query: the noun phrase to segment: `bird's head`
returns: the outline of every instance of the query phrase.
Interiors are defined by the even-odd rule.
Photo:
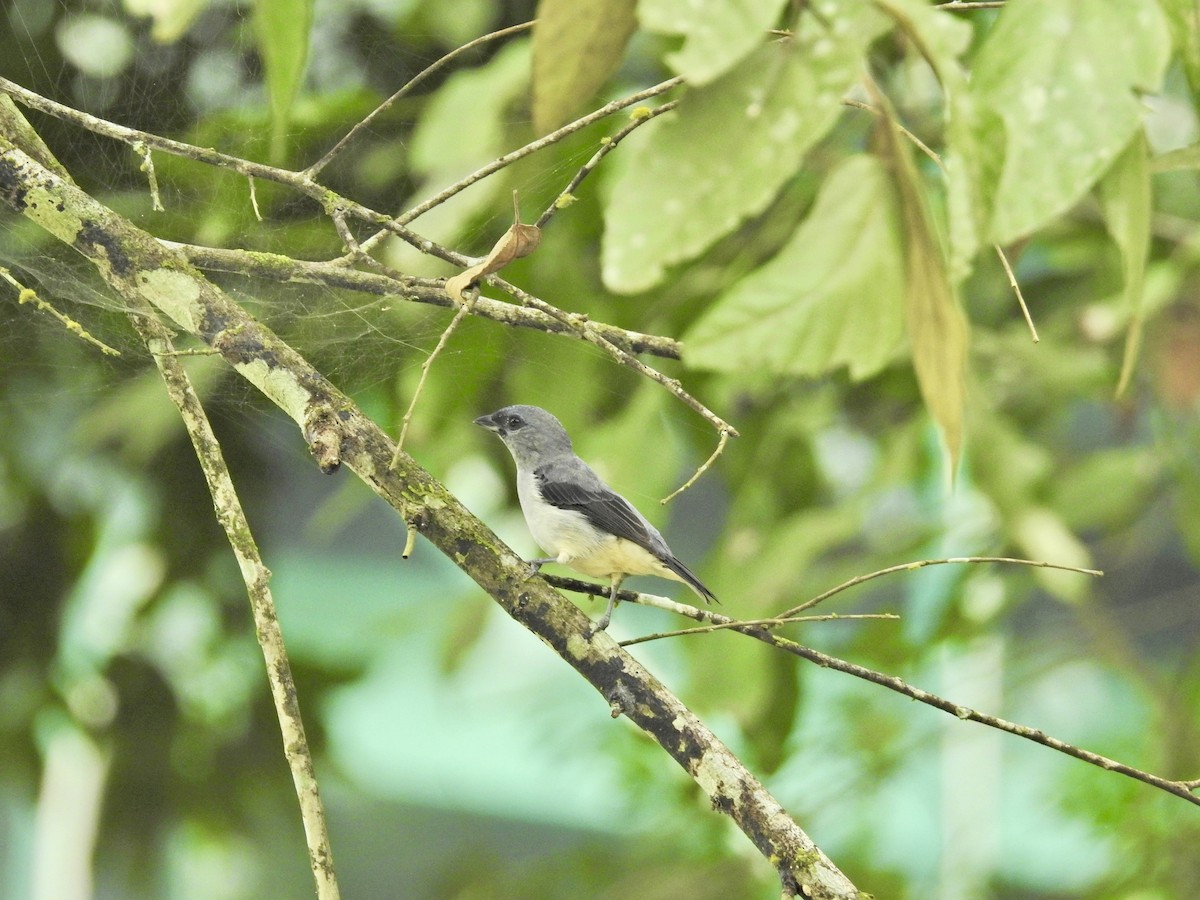
[[[474,423],[496,433],[506,445],[518,463],[535,467],[543,460],[558,454],[572,452],[571,440],[558,419],[544,409],[527,405],[514,405],[505,407],[491,414],[475,418]]]

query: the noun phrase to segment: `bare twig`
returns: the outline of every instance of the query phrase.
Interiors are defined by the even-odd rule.
[[[156,174],[150,149],[142,141],[134,144],[131,148],[143,159],[139,169],[146,174],[151,195],[153,211],[165,211],[161,199]]]
[[[706,461],[699,466],[689,479],[667,496],[661,499],[660,503],[665,505],[695,484],[698,480],[713,464],[723,451],[728,441],[730,431],[726,428],[718,428],[719,439],[716,448]]]
[[[404,547],[402,551],[401,558],[405,560],[410,558],[415,548],[415,542],[419,531],[410,523],[406,523],[406,539]]]
[[[778,618],[788,618],[813,607],[835,595],[865,582],[888,575],[937,565],[993,563],[1020,565],[1037,568],[1047,568],[1098,577],[1103,576],[1103,571],[1041,561],[1002,557],[962,557],[921,560],[900,564],[855,577],[834,587],[799,605],[779,614]]]
[[[1030,331],[1033,343],[1038,343],[1040,339],[1018,282],[1008,259],[1002,248],[998,245],[993,245],[1017,299],[1021,310]]]
[[[254,177],[251,176],[247,178],[249,188],[249,192],[251,204],[257,222],[263,222],[263,218],[260,211],[257,199],[256,184]]]
[[[576,174],[555,200],[541,215],[534,225],[543,229],[558,210],[570,204],[575,199],[574,192],[582,182],[596,167],[608,153],[612,152],[624,138],[645,123],[673,109],[678,105],[678,101],[668,101],[653,109],[639,108],[634,111],[631,121],[614,134],[601,140],[601,146]]]
[[[441,335],[438,342],[422,364],[420,377],[414,390],[407,409],[403,417],[401,429],[391,461],[391,466],[395,467],[398,463],[414,411],[422,393],[429,373],[434,361],[442,351],[453,333],[470,312],[474,301],[469,298],[465,303],[461,304],[457,312]]]
[[[936,9],[947,11],[962,11],[986,9],[1002,9],[1006,4],[1006,0],[947,0],[947,2],[939,3],[935,5]]]
[[[106,355],[121,356],[120,352],[91,335],[78,322],[56,309],[48,302],[39,296],[35,290],[26,287],[15,278],[8,269],[0,266],[0,277],[18,291],[18,304],[32,303],[37,309],[54,317],[69,331],[97,348]]]
[[[401,99],[407,95],[430,76],[461,55],[484,44],[528,30],[535,24],[532,20],[487,34],[459,46],[447,53],[415,76],[361,120],[332,148],[320,159],[308,167],[303,173],[310,179],[314,178],[342,152],[364,130],[380,115]]]
[[[901,616],[890,613],[842,614],[834,613],[822,615],[742,620],[710,624],[684,629],[656,633],[619,641],[621,646],[626,647],[657,640],[676,637],[711,633],[722,630],[739,629],[745,627],[778,627],[790,624],[807,622],[858,620],[889,620],[898,621]]]
[[[395,218],[398,223],[405,225],[477,182],[523,158],[539,151],[622,109],[666,92],[683,83],[683,77],[675,77],[643,90],[611,102],[589,114],[571,122],[548,134],[489,163],[420,204]],[[364,247],[371,242],[365,240]]]

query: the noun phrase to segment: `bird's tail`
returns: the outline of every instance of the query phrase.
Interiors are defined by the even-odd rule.
[[[688,567],[673,555],[669,555],[661,562],[682,581],[695,591],[706,603],[711,602],[720,603],[716,596],[694,575]]]

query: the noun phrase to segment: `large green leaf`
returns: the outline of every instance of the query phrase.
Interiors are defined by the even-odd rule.
[[[301,84],[306,64],[312,19],[313,0],[255,0],[254,20],[256,41],[265,72],[270,103],[272,127],[271,153],[273,160],[282,161],[286,150],[286,135],[292,105]]]
[[[1125,284],[1124,298],[1131,317],[1128,330],[1122,366],[1117,388],[1118,396],[1127,388],[1140,348],[1144,313],[1143,301],[1146,267],[1151,235],[1152,196],[1147,144],[1143,133],[1139,130],[1100,183],[1100,193],[1108,229],[1121,252]]]
[[[866,48],[886,25],[886,18],[866,4],[846,4],[819,16],[808,11],[802,16],[793,39],[763,46],[720,80],[684,95],[677,110],[631,137],[621,151],[632,150],[624,160],[607,209],[603,250],[603,277],[610,289],[636,293],[660,282],[668,266],[692,258],[767,206],[782,184],[795,173],[808,149],[830,128],[840,113],[843,94],[858,76]]]
[[[620,64],[627,43],[636,26],[634,10],[636,0],[539,0],[533,43],[533,72],[532,87],[534,128],[542,134],[562,124],[600,89]]]
[[[807,219],[772,260],[733,286],[685,337],[685,362],[696,368],[730,371],[758,370],[813,376],[845,364],[854,378],[870,377],[889,361],[903,337],[904,281],[903,252],[892,187],[883,165],[873,157],[855,154],[841,163],[825,182]]]
[[[990,240],[1004,244],[1029,233],[1075,204],[1106,170],[1128,143],[1140,120],[1137,93],[1158,88],[1171,50],[1167,25],[1156,3],[1121,0],[1009,0],[975,61],[973,86],[978,100],[1003,121],[1003,132],[989,135],[983,146],[999,172],[990,227]]]
[[[667,62],[675,72],[686,77],[689,83],[696,86],[708,83],[726,72],[766,39],[768,30],[776,23],[784,0],[731,0],[710,5],[699,15],[693,0],[640,0],[636,16],[648,31],[683,36],[683,43],[679,50],[667,55]]]

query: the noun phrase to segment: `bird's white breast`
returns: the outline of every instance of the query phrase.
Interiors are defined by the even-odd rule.
[[[616,573],[635,575],[651,574],[679,580],[659,559],[636,543],[600,531],[581,512],[556,507],[543,500],[532,473],[519,473],[518,478],[518,495],[529,530],[540,547],[559,562],[591,577],[608,577]]]

